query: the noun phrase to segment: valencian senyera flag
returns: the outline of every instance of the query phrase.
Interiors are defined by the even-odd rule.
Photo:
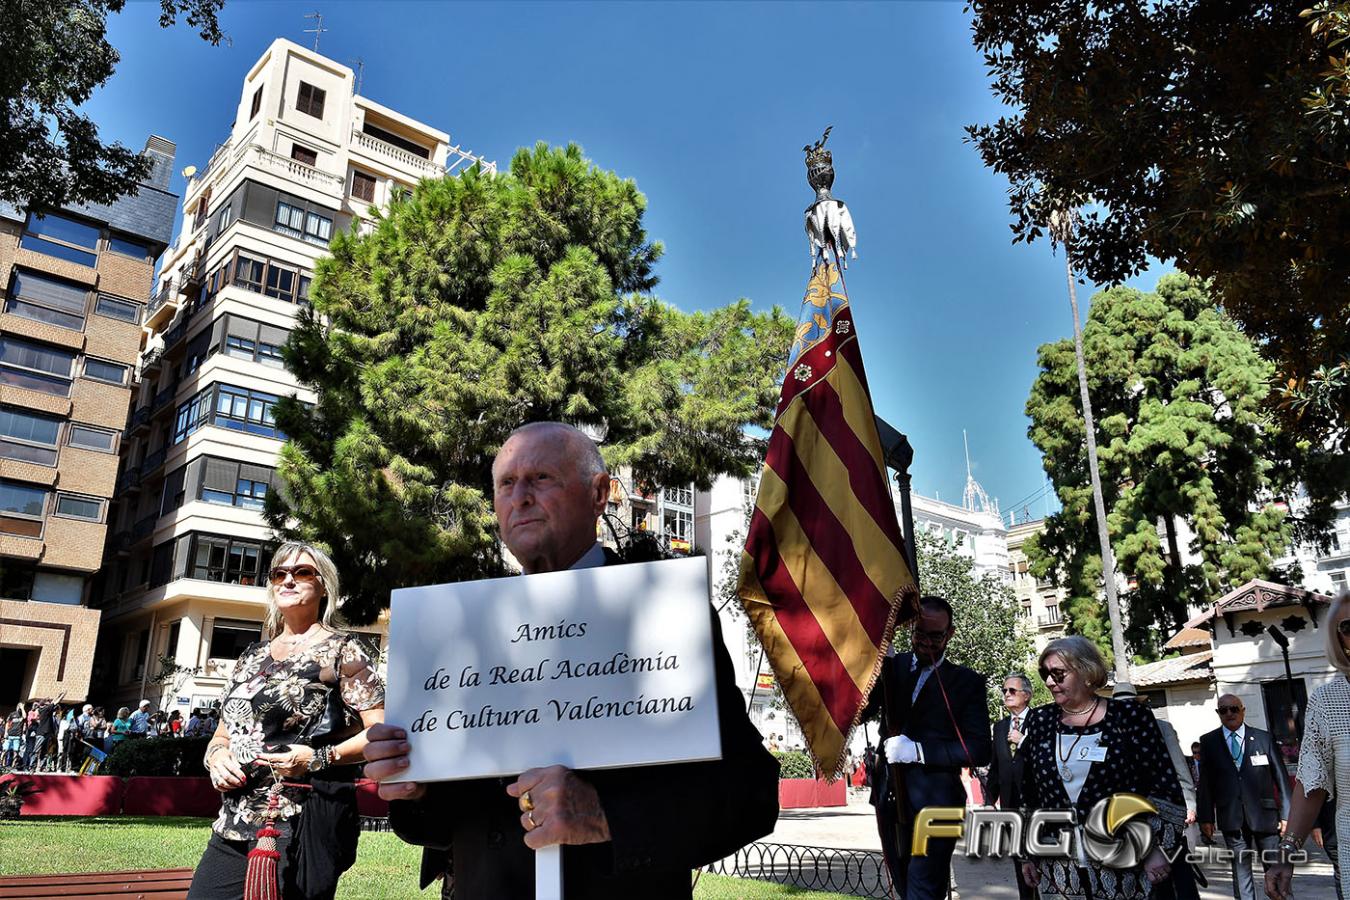
[[[819,262],[810,278],[789,359],[740,568],[739,595],[820,771],[831,777],[839,775],[846,761],[847,742],[879,673],[895,623],[898,592],[913,582],[903,551],[849,300],[836,265]]]

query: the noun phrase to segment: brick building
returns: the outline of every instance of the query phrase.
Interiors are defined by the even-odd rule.
[[[103,560],[109,502],[117,480],[118,458],[155,262],[169,241],[178,198],[168,190],[176,146],[153,136],[145,145],[154,170],[136,193],[108,205],[87,205],[35,214],[0,204],[0,273],[4,307],[0,308],[0,709],[24,699],[64,695],[67,701],[80,701],[88,695],[99,613],[90,607],[91,579]]]

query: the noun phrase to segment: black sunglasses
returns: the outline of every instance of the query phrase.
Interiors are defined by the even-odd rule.
[[[1220,715],[1237,713],[1241,711],[1241,707],[1233,705],[1221,705],[1217,707],[1217,711]]]
[[[1067,669],[1060,668],[1048,669],[1043,667],[1039,669],[1039,676],[1046,682],[1053,680],[1062,684],[1069,673]]]
[[[1003,688],[1003,694],[1015,694],[1023,692],[1023,689],[1012,687],[1007,687]]]

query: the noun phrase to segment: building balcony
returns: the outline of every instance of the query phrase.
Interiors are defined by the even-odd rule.
[[[131,530],[131,538],[132,542],[138,541],[153,534],[154,526],[159,516],[158,512],[154,512],[139,520],[134,524]]]
[[[1053,628],[1061,626],[1063,622],[1059,607],[1052,607],[1048,609],[1047,613],[1037,616],[1037,626],[1040,628]]]
[[[146,479],[152,475],[164,464],[169,447],[165,446],[146,456],[141,466],[140,473],[142,479]]]
[[[352,134],[354,143],[365,152],[412,171],[422,178],[435,178],[445,175],[445,168],[402,148],[391,145],[360,130],[354,130]]]
[[[128,469],[120,474],[117,479],[115,486],[115,494],[121,494],[127,492],[138,490],[140,486],[141,478],[141,470],[137,467],[133,467]]]
[[[179,386],[179,382],[176,381],[158,392],[157,392],[149,408],[150,415],[153,416],[166,406],[170,404]]]
[[[138,430],[145,427],[148,423],[150,415],[150,408],[147,406],[142,406],[133,411],[128,423],[128,435],[134,434]]]
[[[301,182],[321,191],[341,195],[345,188],[345,179],[293,159],[272,152],[255,143],[247,148],[247,158],[250,163],[260,168],[277,172],[289,180]]]
[[[179,285],[171,278],[163,283],[159,289],[151,298],[146,309],[145,325],[154,328],[168,321],[177,306],[176,301],[179,295]]]

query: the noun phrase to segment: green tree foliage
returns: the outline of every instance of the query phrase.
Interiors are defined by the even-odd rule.
[[[77,110],[112,75],[120,55],[106,40],[106,18],[122,10],[126,0],[4,0],[0,5],[0,44],[5,58],[0,70],[0,199],[22,208],[55,208],[89,202],[107,203],[134,191],[150,170],[150,160],[118,143],[102,144],[95,124]],[[212,45],[224,38],[216,17],[225,0],[160,0],[162,28],[174,24],[179,14]]]
[[[745,299],[707,312],[684,313],[649,295],[662,247],[649,241],[641,223],[646,201],[633,183],[594,167],[574,144],[562,150],[542,145],[516,153],[509,173],[490,178],[475,170],[456,178],[428,181],[380,215],[369,234],[339,233],[317,270],[311,293],[313,314],[303,314],[286,350],[287,366],[318,394],[312,409],[292,400],[279,405],[276,417],[290,439],[280,454],[285,497],[269,498],[269,520],[282,533],[320,541],[332,549],[344,575],[345,612],[359,622],[378,612],[392,587],[485,577],[502,571],[490,493],[490,460],[510,430],[526,421],[552,419],[598,428],[609,464],[629,464],[640,483],[709,485],[717,474],[747,475],[760,461],[763,445],[743,438],[746,426],[769,427],[793,324],[779,309],[756,315]]]
[[[1094,295],[1084,333],[1084,352],[1096,421],[1102,484],[1112,545],[1122,571],[1138,585],[1126,594],[1126,639],[1135,652],[1150,656],[1188,617],[1187,608],[1212,602],[1227,588],[1270,573],[1272,559],[1282,553],[1289,535],[1280,509],[1269,503],[1271,424],[1266,404],[1272,367],[1213,301],[1202,284],[1183,275],[1168,275],[1149,294],[1120,286]],[[1039,372],[1026,405],[1030,437],[1040,450],[1062,507],[1025,546],[1033,573],[1069,588],[1069,627],[1093,639],[1109,654],[1110,640],[1105,611],[1098,601],[1101,567],[1086,460],[1084,429],[1073,344],[1066,339],[1039,348]]]
[[[922,594],[944,597],[953,606],[956,630],[947,650],[947,659],[979,672],[986,677],[990,712],[995,718],[1003,715],[1001,688],[1003,676],[1014,671],[1026,672],[1033,649],[1032,641],[1019,622],[1019,605],[1010,586],[991,573],[974,574],[973,561],[938,537],[921,530],[916,533],[917,563]]]
[[[1211,282],[1216,299],[1276,365],[1283,391],[1272,396],[1291,442],[1287,456],[1314,496],[1313,521],[1325,525],[1333,501],[1350,485],[1350,379],[1329,382],[1324,374],[1350,363],[1350,259],[1342,241],[1350,225],[1350,72],[1344,40],[1350,32],[1350,4],[1294,2],[1175,0],[1153,3],[1088,4],[1077,0],[972,0],[974,44],[983,52],[995,95],[1015,111],[997,121],[967,129],[987,165],[1008,176],[1015,241],[1041,237],[1051,208],[1091,204],[1075,238],[1075,265],[1096,284],[1116,284],[1144,270],[1150,257],[1175,263],[1180,270]]]

